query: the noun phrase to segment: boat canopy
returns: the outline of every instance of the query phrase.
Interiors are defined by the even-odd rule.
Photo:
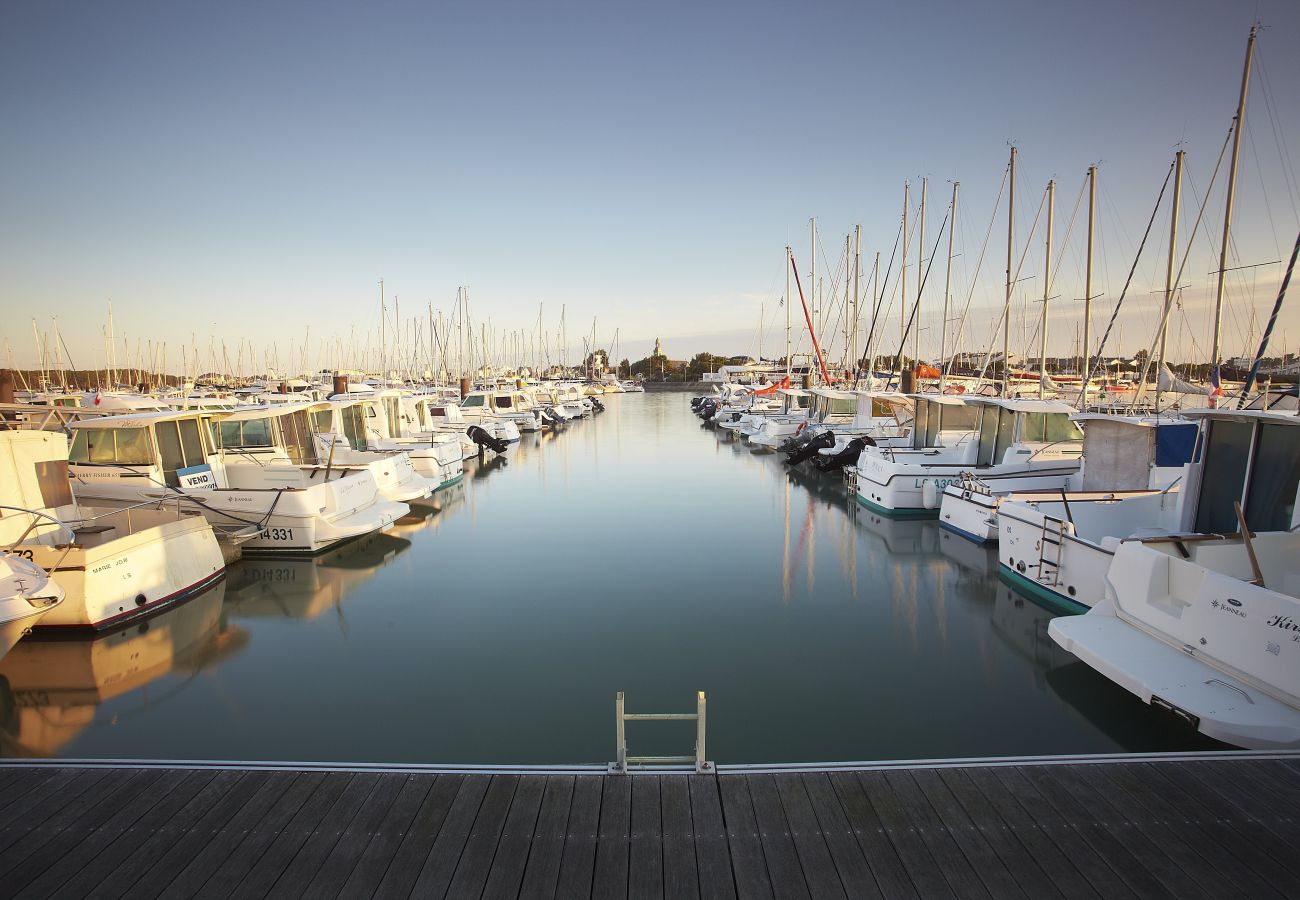
[[[1198,427],[1196,423],[1183,419],[1114,416],[1102,414],[1079,414],[1071,417],[1074,422],[1084,424],[1084,465],[1082,475],[1082,490],[1087,491],[1106,491],[1129,490],[1147,486],[1150,482],[1150,468],[1179,467],[1198,458]]]
[[[1236,533],[1240,528],[1234,503],[1240,503],[1247,526],[1253,532],[1289,530],[1297,526],[1297,493],[1300,483],[1300,419],[1293,415],[1259,411],[1229,410],[1197,410],[1184,412],[1187,417],[1203,419],[1202,442],[1205,448],[1197,486],[1194,519],[1183,523],[1198,533],[1215,534]]]

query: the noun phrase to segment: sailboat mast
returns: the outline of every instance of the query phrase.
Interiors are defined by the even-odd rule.
[[[1168,252],[1164,306],[1157,358],[1157,384],[1155,398],[1155,409],[1159,412],[1160,398],[1159,378],[1166,362],[1166,352],[1168,325],[1168,320],[1175,290],[1175,265],[1177,253],[1177,228],[1180,209],[1181,185],[1185,153],[1180,150],[1176,152],[1170,233]]]
[[[958,199],[960,182],[954,181],[951,208],[951,224],[949,230],[949,237],[948,256],[946,269],[943,311],[940,329],[940,347],[939,364],[940,368],[939,393],[943,394],[946,386],[947,360],[947,349],[946,338],[947,324],[949,317],[951,277],[954,245],[954,238],[957,222]]]
[[[1054,214],[1055,179],[1049,181],[1047,188],[1047,202],[1048,212],[1046,234],[1044,270],[1044,286],[1042,304],[1040,330],[1039,387],[1039,399],[1044,399],[1045,392],[1047,347],[1049,316],[1048,318],[1051,283],[1051,260]]]
[[[786,261],[785,272],[786,284],[784,301],[785,311],[785,339],[786,379],[789,380],[792,374],[791,343],[791,283],[792,249],[788,244],[785,249],[786,255]]]
[[[1231,224],[1234,204],[1239,155],[1253,56],[1253,49],[1258,26],[1252,26],[1249,36],[1237,110],[1234,122],[1234,130],[1225,208],[1225,214],[1217,282],[1211,360],[1213,371],[1217,372],[1221,354],[1222,312],[1227,264],[1231,233]]]
[[[1097,166],[1089,166],[1089,194],[1087,248],[1086,255],[1084,313],[1081,352],[1081,374],[1086,377],[1091,367],[1090,350],[1090,336],[1092,292],[1093,257],[1096,183]]]
[[[905,180],[904,189],[903,216],[902,229],[903,241],[899,287],[900,291],[900,342],[906,339],[906,298],[907,276],[907,263],[909,248],[909,237],[908,220],[910,199],[909,194],[909,183]],[[901,370],[901,358],[898,362]]]
[[[814,217],[810,219],[810,232],[811,250],[810,257],[811,261],[810,270],[810,292],[813,298],[813,317],[815,320],[817,311],[816,305],[817,301],[816,274],[816,219]]]
[[[850,361],[856,372],[858,359],[857,349],[860,301],[861,245],[861,224],[856,224],[855,229],[855,238],[853,285],[853,319],[851,329]]]
[[[1004,308],[1002,328],[1003,334],[1003,355],[1002,366],[1003,370],[1002,397],[1008,397],[1010,380],[1009,357],[1010,306],[1012,297],[1013,279],[1014,202],[1015,198],[1015,164],[1017,156],[1017,148],[1013,145],[1010,152],[1008,206],[1006,286],[1006,303]]]
[[[919,230],[917,249],[917,279],[918,289],[916,301],[916,310],[914,318],[913,341],[913,365],[914,369],[920,365],[919,344],[919,335],[921,330],[920,305],[922,287],[924,283],[924,260],[926,212],[928,189],[928,178],[923,176],[918,226]]]

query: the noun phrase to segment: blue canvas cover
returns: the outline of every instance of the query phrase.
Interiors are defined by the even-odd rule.
[[[1159,467],[1171,467],[1180,466],[1193,460],[1194,453],[1199,458],[1199,448],[1197,444],[1198,425],[1190,422],[1161,424],[1157,426],[1156,443],[1156,458],[1155,465]]]

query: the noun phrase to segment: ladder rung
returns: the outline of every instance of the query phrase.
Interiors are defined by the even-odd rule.
[[[681,763],[688,763],[693,764],[697,761],[695,756],[691,755],[689,756],[643,756],[639,757],[629,756],[625,758],[628,765],[654,764]]]
[[[658,721],[681,720],[688,720],[693,721],[698,719],[698,714],[629,714],[625,713],[622,718],[626,721]]]

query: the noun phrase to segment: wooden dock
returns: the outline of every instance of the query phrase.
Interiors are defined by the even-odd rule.
[[[595,770],[484,773],[421,768],[34,762],[0,763],[0,897],[664,897],[668,898],[1009,897],[1300,897],[1300,757],[1226,754],[1216,758],[1074,758],[730,771],[712,775],[659,774],[607,775]]]

